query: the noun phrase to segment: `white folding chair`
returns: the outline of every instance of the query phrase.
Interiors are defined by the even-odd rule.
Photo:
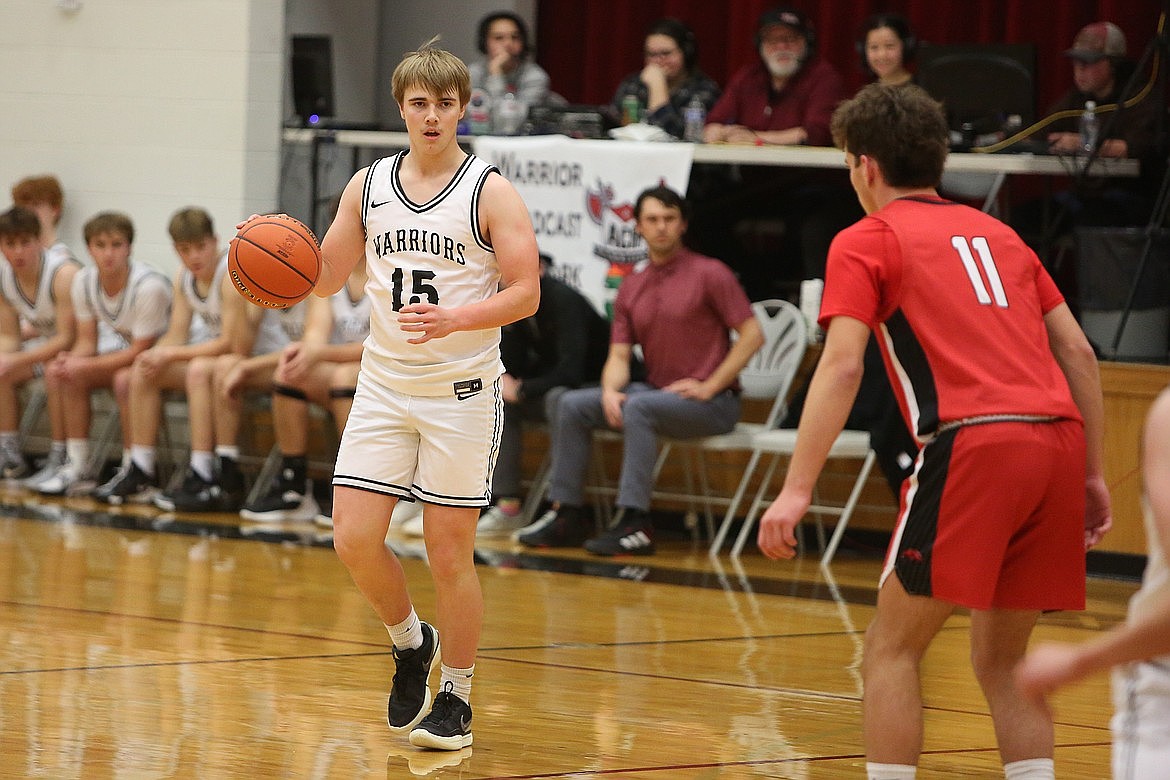
[[[742,491],[729,500],[711,495],[704,454],[710,452],[751,451],[753,434],[774,427],[785,413],[788,394],[807,347],[807,330],[805,321],[798,307],[783,299],[769,299],[752,303],[753,311],[763,331],[764,343],[739,374],[743,398],[772,402],[765,419],[758,423],[739,421],[731,432],[712,436],[680,439],[663,438],[653,474],[656,481],[671,452],[682,447],[695,457],[685,463],[685,492],[656,489],[652,495],[655,500],[687,501],[694,507],[702,504],[710,536],[715,529],[710,507],[715,504],[730,504],[733,511],[742,499]],[[594,432],[595,442],[611,437],[620,437],[620,433],[600,430]],[[592,490],[605,496],[616,489],[611,486],[603,485]],[[595,457],[593,470],[604,473],[604,461]]]
[[[763,422],[738,422],[733,430],[724,434],[689,439],[665,439],[659,461],[658,468],[672,448],[686,448],[697,467],[698,493],[694,492],[695,477],[691,471],[692,459],[686,462],[686,493],[669,497],[701,501],[707,523],[709,536],[715,536],[711,507],[715,504],[726,504],[732,517],[743,497],[739,490],[730,499],[712,496],[707,472],[705,454],[715,452],[753,451],[752,441],[755,434],[775,427],[785,414],[789,392],[807,347],[807,325],[798,307],[783,299],[769,299],[753,303],[752,308],[763,333],[764,343],[740,372],[739,379],[743,399],[772,402]],[[726,535],[726,517],[719,531]]]
[[[843,430],[834,442],[828,454],[828,459],[861,459],[862,464],[855,478],[846,502],[840,506],[821,503],[815,498],[807,513],[838,515],[838,520],[832,536],[822,555],[821,566],[828,566],[834,556],[842,536],[855,509],[875,461],[876,457],[870,446],[870,437],[866,431]],[[781,458],[790,458],[795,449],[797,434],[796,429],[776,429],[755,434],[754,443],[757,454],[772,454],[773,458],[757,489],[731,553],[733,557],[739,556],[746,543],[759,512],[771,502],[769,487]],[[752,476],[751,471],[745,471],[739,489],[744,491]],[[713,545],[712,552],[718,553],[718,546]]]

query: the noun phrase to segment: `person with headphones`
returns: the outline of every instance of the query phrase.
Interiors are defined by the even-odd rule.
[[[908,21],[900,15],[892,13],[875,13],[868,18],[857,42],[857,47],[862,69],[879,83],[894,86],[913,83],[914,77],[908,67],[913,62],[917,47],[917,41],[910,29]]]
[[[674,18],[663,18],[653,23],[647,31],[644,41],[644,67],[638,72],[631,73],[622,80],[614,94],[612,105],[615,115],[620,115],[623,100],[633,94],[644,111],[643,121],[659,127],[676,138],[683,138],[685,125],[684,110],[697,97],[706,111],[710,111],[722,92],[718,84],[697,67],[697,45],[694,33],[686,24]]]
[[[510,92],[524,106],[540,105],[549,98],[549,75],[531,59],[532,50],[527,25],[519,15],[506,11],[497,11],[484,16],[479,23],[477,38],[479,51],[484,55],[483,59],[469,64],[472,90],[480,89],[486,92],[494,105]]]
[[[815,54],[815,32],[807,15],[797,9],[781,7],[766,11],[759,17],[755,41],[760,60],[738,70],[709,114],[703,138],[707,142],[791,145],[804,144],[823,146],[831,144],[829,121],[834,108],[845,96],[843,78],[832,65]]]

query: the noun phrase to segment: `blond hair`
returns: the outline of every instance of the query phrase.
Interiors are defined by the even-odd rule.
[[[435,36],[415,51],[407,53],[395,69],[391,81],[392,93],[399,106],[403,103],[407,88],[418,87],[438,97],[454,93],[458,96],[460,106],[464,106],[469,102],[471,89],[469,71],[465,63],[455,55],[436,46],[440,36]]]

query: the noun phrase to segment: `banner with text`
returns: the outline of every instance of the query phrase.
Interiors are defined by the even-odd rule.
[[[547,136],[514,138],[485,136],[473,139],[474,154],[493,164],[512,182],[529,208],[540,250],[554,259],[552,274],[581,291],[597,308],[608,315],[619,282],[646,257],[644,244],[634,227],[633,207],[639,192],[662,183],[685,195],[688,186],[693,145],[573,139],[563,136]]]

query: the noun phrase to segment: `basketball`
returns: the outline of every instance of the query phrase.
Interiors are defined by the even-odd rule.
[[[319,278],[321,267],[321,255],[317,240],[313,232],[299,220],[283,214],[258,215],[244,223],[230,243],[228,270],[236,289],[250,302],[263,307],[282,309],[298,303],[310,294]]]

